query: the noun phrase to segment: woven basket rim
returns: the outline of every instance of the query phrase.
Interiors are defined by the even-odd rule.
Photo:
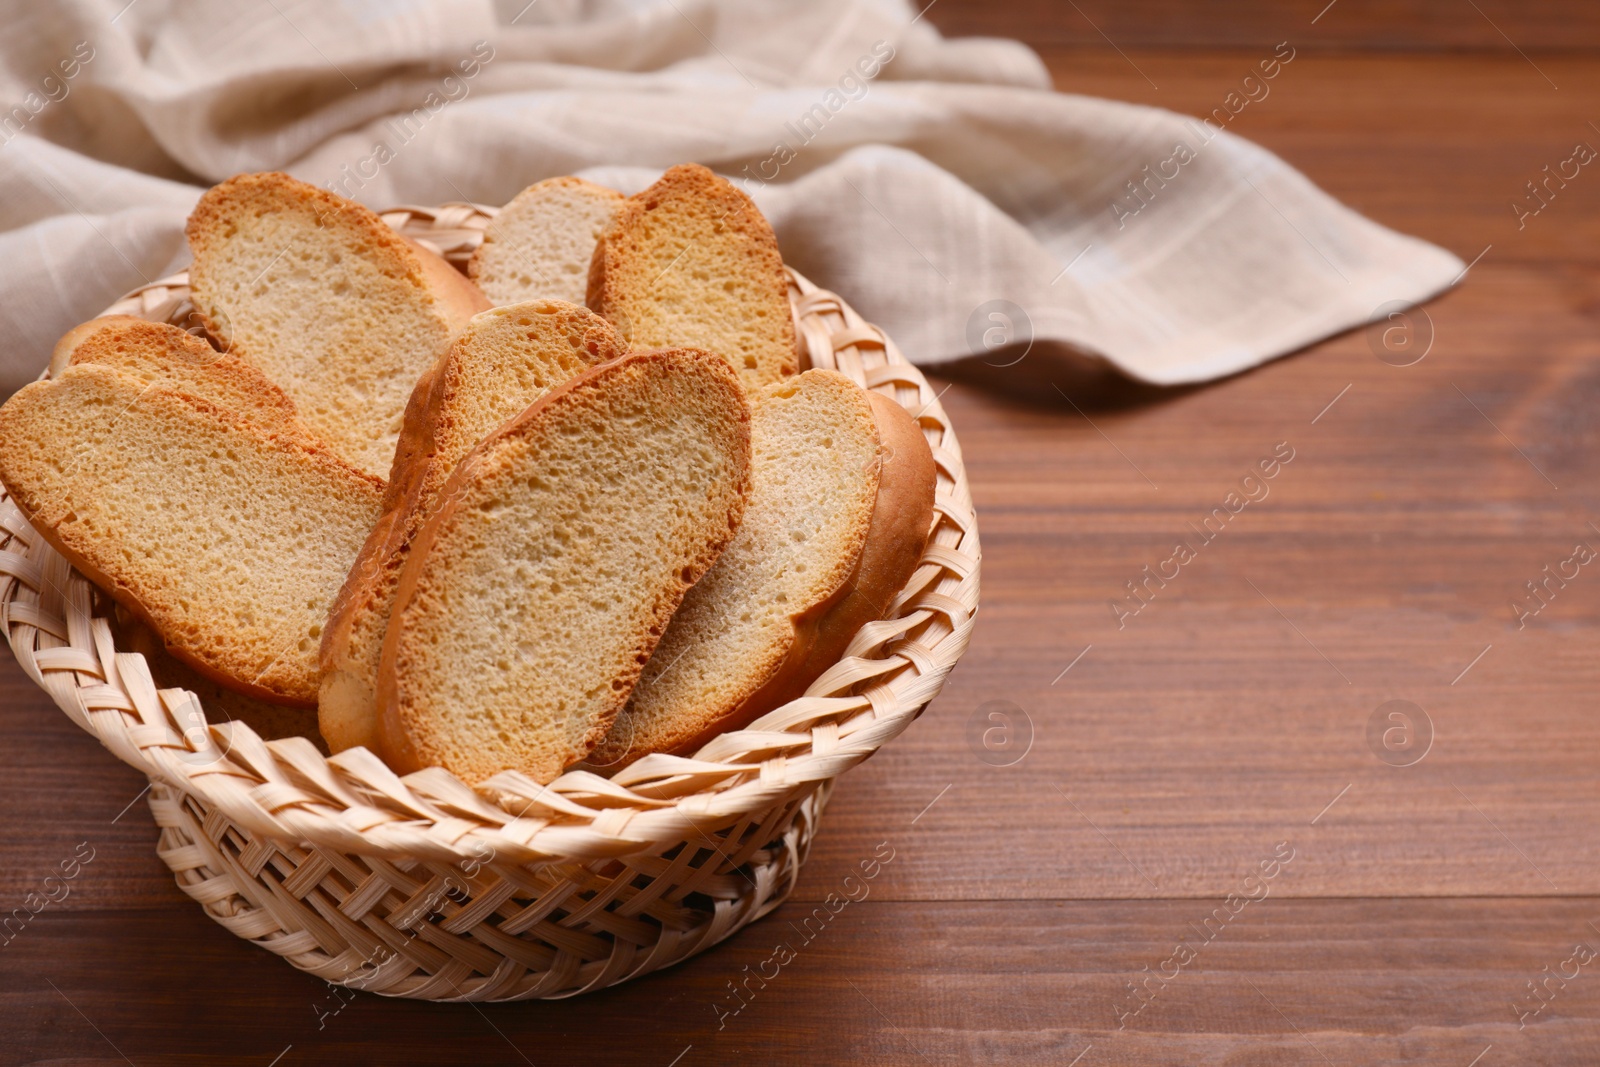
[[[958,442],[936,394],[889,338],[838,297],[790,269],[790,305],[811,366],[828,366],[899,402],[924,428],[938,468],[934,529],[916,573],[881,621],[864,625],[841,658],[798,699],[705,744],[693,757],[650,755],[609,777],[572,769],[545,786],[515,772],[502,772],[475,787],[437,767],[400,777],[364,748],[325,757],[303,736],[266,741],[241,721],[207,723],[196,694],[157,689],[143,656],[116,648],[102,595],[36,534],[0,485],[0,622],[21,665],[73,721],[146,776],[196,796],[221,815],[266,837],[368,855],[459,863],[481,861],[486,853],[504,862],[582,861],[654,852],[746,819],[835,778],[903,731],[935,696],[968,643],[978,604],[980,552],[976,519]],[[380,213],[387,223],[462,267],[497,211],[482,205],[453,203],[431,208],[407,206]],[[103,313],[186,323],[187,275],[180,273],[135,289]]]

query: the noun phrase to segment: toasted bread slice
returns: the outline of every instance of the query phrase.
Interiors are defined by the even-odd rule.
[[[107,316],[88,321],[68,331],[56,345],[50,365],[51,376],[58,376],[67,366],[88,363],[112,367],[152,384],[157,384],[204,399],[271,427],[296,422],[295,407],[283,391],[253,364],[233,353],[220,353],[204,340],[170,324],[153,322],[130,316]]]
[[[724,730],[738,728],[798,695],[835,660],[859,625],[879,616],[910,575],[921,554],[931,514],[934,484],[931,454],[912,423],[917,455],[900,432],[910,420],[894,402],[864,391],[835,371],[811,370],[762,392],[752,414],[752,500],[737,535],[707,576],[688,593],[613,729],[587,761],[596,768],[617,768],[651,752],[689,752]],[[920,525],[889,520],[903,513],[921,513]],[[845,604],[876,605],[864,615]]]
[[[866,544],[855,570],[846,583],[846,591],[816,623],[806,654],[786,665],[785,674],[772,684],[768,697],[769,711],[803,695],[812,682],[839,661],[862,625],[887,617],[898,596],[916,574],[932,528],[937,487],[937,467],[925,436],[917,421],[892,399],[876,392],[869,394],[884,450],[878,495]]]
[[[546,783],[589,752],[612,724],[686,590],[703,575],[733,535],[744,509],[749,473],[749,411],[731,368],[710,352],[680,349],[638,353],[595,367],[538,401],[479,445],[452,473],[437,509],[419,533],[402,573],[386,636],[379,678],[380,722],[379,753],[400,774],[437,764],[473,783],[510,768]]]
[[[537,300],[479,313],[418,390],[407,412],[402,442],[386,495],[384,513],[353,566],[328,621],[322,642],[319,711],[322,732],[334,752],[359,745],[377,747],[377,677],[382,645],[399,575],[416,531],[433,510],[445,482],[466,453],[512,416],[589,367],[623,356],[625,349],[607,322],[586,309],[558,301]]]
[[[787,279],[772,228],[745,194],[701,165],[688,164],[670,168],[656,184],[626,200],[595,248],[586,291],[589,306],[612,322],[635,349],[681,345],[703,347],[726,357],[748,390],[757,390],[798,372],[798,343],[787,294]]]
[[[59,378],[27,385],[0,408],[0,478],[38,532],[80,570],[157,631],[176,656],[238,692],[278,702],[309,705],[317,698],[316,650],[329,607],[369,529],[378,517],[384,483],[335,457],[321,441],[296,428],[267,429],[230,410],[104,366],[85,364],[67,367]]]
[[[487,226],[482,243],[468,262],[468,275],[495,306],[537,299],[555,299],[582,306],[586,298],[587,275],[596,243],[625,198],[615,191],[575,177],[556,177],[530,185],[509,202]]]
[[[255,363],[292,398],[302,422],[353,465],[383,478],[390,471],[407,396],[417,378],[445,352],[473,314],[490,306],[480,292],[445,261],[398,234],[367,208],[280,173],[238,175],[203,194],[188,222],[187,235],[195,259],[190,271],[191,296],[203,322],[222,347]]]

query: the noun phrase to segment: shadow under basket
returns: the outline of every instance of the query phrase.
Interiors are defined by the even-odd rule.
[[[791,274],[790,299],[808,366],[831,368],[899,402],[923,427],[938,468],[934,526],[919,568],[880,621],[863,626],[841,659],[809,688],[807,695],[707,744],[691,758],[651,755],[609,778],[574,770],[546,786],[507,772],[474,787],[437,768],[399,777],[364,748],[326,757],[305,737],[264,740],[242,721],[208,722],[195,693],[157,687],[144,655],[118,648],[112,602],[38,536],[8,496],[0,495],[0,620],[19,663],[72,720],[150,778],[149,805],[160,830],[158,852],[181,888],[227,930],[330,982],[403,998],[481,1001],[556,998],[592,991],[671,965],[710,947],[777,907],[793,889],[835,779],[906,729],[938,692],[969,640],[979,597],[979,539],[958,443],[934,392],[887,337],[837,297]],[[463,267],[495,209],[455,203],[438,208],[401,208],[383,215],[387,223]],[[184,274],[136,290],[105,313],[129,314],[196,329]]]

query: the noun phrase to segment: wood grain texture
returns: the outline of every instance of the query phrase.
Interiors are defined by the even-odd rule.
[[[484,1007],[336,1000],[326,987],[212,925],[174,886],[153,852],[155,831],[137,798],[144,781],[67,722],[8,660],[0,668],[0,751],[6,751],[0,904],[13,907],[84,840],[96,850],[65,901],[36,917],[0,954],[1,1062],[260,1063],[438,1062],[647,1064],[792,1063],[1329,1064],[1578,1064],[1600,1057],[1600,979],[1588,968],[1535,1001],[1526,984],[1562,967],[1578,941],[1600,949],[1600,723],[1592,711],[1600,676],[1600,571],[1586,566],[1520,629],[1510,602],[1582,540],[1600,549],[1600,177],[1587,171],[1520,231],[1508,203],[1579,139],[1600,143],[1600,70],[1583,55],[1515,52],[1483,36],[1472,8],[1340,2],[1314,28],[1342,46],[1421,51],[1356,54],[1307,47],[1236,127],[1372,217],[1480,260],[1463,286],[1415,316],[1435,337],[1421,363],[1387,366],[1361,331],[1224,382],[1169,394],[1082,382],[1041,350],[998,379],[964,369],[943,400],[961,434],[986,541],[984,608],[971,649],[941,697],[909,733],[842,780],[793,900],[728,944],[667,973],[575,1002]],[[1261,5],[1081,5],[1127,52],[1081,32],[1073,5],[942,3],[928,14],[948,32],[1020,33],[1044,44],[1057,87],[1199,113],[1213,107],[1298,12]],[[1282,441],[1295,450],[1263,499],[1251,505],[1122,628],[1106,605]],[[863,900],[845,908],[734,1016],[727,984],[755,971],[882,841],[896,851]],[[1130,989],[1194,933],[1282,841],[1295,856],[1144,1008]],[[1599,38],[1589,6],[1479,4],[1523,48],[1591,48]],[[1416,703],[1433,724],[1432,748],[1411,767],[1385,764],[1368,742],[1368,720],[1390,699]],[[972,741],[974,716],[994,701],[1011,702],[1032,726],[996,753]],[[1078,409],[1054,399],[1049,381],[1070,382]]]
[[[1474,0],[1473,5],[1446,0],[1211,0],[1205,3],[1183,3],[1172,0],[1009,0],[1004,4],[975,0],[935,0],[927,16],[948,35],[982,35],[1020,38],[1039,46],[1066,45],[1100,50],[1169,48],[1193,52],[1271,45],[1287,37],[1304,38],[1312,48],[1387,51],[1465,50],[1506,53],[1592,50],[1600,46],[1600,9],[1582,0],[1545,0],[1536,4],[1518,4],[1503,0]]]
[[[1530,201],[1527,185],[1568,158],[1580,140],[1600,148],[1600,65],[1587,55],[1435,55],[1329,54],[1302,47],[1297,37],[1295,58],[1266,85],[1268,96],[1246,105],[1227,128],[1276,152],[1341,201],[1382,223],[1450,248],[1469,261],[1491,243],[1495,247],[1484,262],[1592,266],[1600,241],[1600,175],[1586,167],[1520,228],[1513,201]],[[1111,97],[1201,117],[1216,109],[1273,50],[1272,43],[1260,47],[1208,52],[1090,50],[1054,47],[1042,49],[1058,91]]]
[[[1465,1066],[1492,1044],[1483,1064],[1566,1065],[1593,1062],[1600,1006],[1594,975],[1581,971],[1520,1029],[1516,1006],[1534,1003],[1525,985],[1570,958],[1574,941],[1600,942],[1590,925],[1600,914],[1600,899],[1527,899],[1302,901],[1266,899],[1247,908],[1206,945],[1191,931],[1210,909],[1194,901],[892,903],[870,898],[845,908],[806,943],[793,929],[808,910],[793,901],[730,944],[628,986],[565,1002],[471,1006],[341,997],[261,951],[246,950],[194,908],[43,916],[8,949],[0,990],[7,1007],[6,1061],[117,1064],[307,1063],[636,1065],[766,1063],[861,1064],[1072,1064],[1124,1064],[1331,1064],[1382,1067],[1402,1062]],[[1163,985],[1152,979],[1143,1009],[1129,987],[1147,966],[1174,976]],[[772,978],[736,1001],[726,982],[761,970]],[[1199,945],[1189,965],[1164,964],[1184,935]],[[783,937],[794,944],[794,957],[780,969],[763,965]],[[112,976],[159,975],[134,988]],[[889,865],[928,863],[906,852]]]

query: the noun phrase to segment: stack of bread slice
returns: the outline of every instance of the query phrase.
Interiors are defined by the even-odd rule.
[[[839,373],[814,369],[762,391],[752,419],[753,464],[750,506],[735,538],[708,574],[686,596],[618,723],[589,760],[598,767],[621,766],[652,752],[689,752],[724,730],[741,726],[803,693],[807,685],[836,660],[860,626],[882,616],[919,561],[932,515],[934,474],[931,457],[909,415],[890,399],[865,392]]]
[[[590,370],[534,404],[475,448],[453,473],[406,563],[385,637],[379,683],[380,749],[399,772],[440,764],[471,778],[486,777],[508,763],[543,781],[587,754],[611,726],[684,594],[708,569],[734,534],[745,509],[750,457],[748,406],[728,366],[716,355],[689,348],[638,352]]]
[[[335,456],[321,440],[291,425],[267,427],[209,401],[101,364],[70,365],[59,377],[27,385],[0,408],[0,477],[27,518],[73,565],[156,630],[179,659],[247,694],[299,704],[315,703],[318,683],[317,649],[329,609],[354,556],[377,518],[384,483]]]
[[[70,365],[95,364],[114,368],[147,382],[156,382],[237,412],[267,427],[297,422],[295,404],[256,365],[233,354],[220,353],[206,341],[172,325],[119,315],[95,319],[71,329],[56,345],[50,367],[50,376],[59,377]]]
[[[772,229],[742,191],[691,163],[630,198],[572,177],[537,182],[506,205],[463,274],[356,204],[280,174],[239,175],[205,193],[189,222],[192,298],[205,336],[124,316],[92,320],[61,338],[47,377],[0,405],[0,480],[40,534],[118,602],[118,638],[149,656],[160,683],[194,690],[272,736],[303,730],[312,705],[328,750],[369,749],[401,774],[439,766],[475,783],[509,771],[546,783],[575,766],[602,774],[654,753],[685,754],[800,695],[841,656],[859,627],[890,612],[918,566],[933,514],[935,466],[919,425],[897,403],[829,370],[803,371],[784,267]]]
[[[352,567],[322,641],[321,732],[335,751],[359,745],[377,748],[379,659],[397,585],[414,537],[439,500],[446,481],[464,457],[504,422],[583,371],[626,354],[608,323],[583,308],[555,301],[530,301],[479,314],[434,369],[420,381],[406,415],[382,515]]]

